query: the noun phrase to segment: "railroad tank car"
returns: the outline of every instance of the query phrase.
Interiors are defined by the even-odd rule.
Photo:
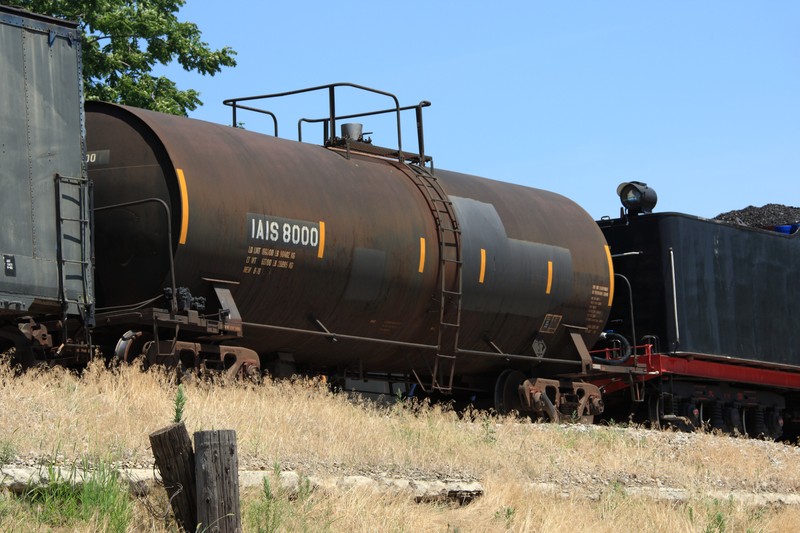
[[[293,369],[366,374],[373,372],[413,374],[436,389],[490,390],[499,371],[517,368],[517,376],[577,369],[602,332],[612,300],[612,265],[603,235],[589,215],[572,201],[554,193],[413,164],[359,150],[365,143],[348,143],[346,149],[290,141],[231,127],[109,104],[90,102],[86,105],[89,172],[95,189],[98,309],[100,323],[143,332],[140,312],[133,309],[140,301],[158,297],[170,284],[188,288],[193,298],[204,298],[206,317],[235,310],[245,334],[228,342],[252,350],[267,369],[288,360]],[[127,357],[140,351],[127,343],[120,353]],[[519,383],[506,386],[513,397]]]

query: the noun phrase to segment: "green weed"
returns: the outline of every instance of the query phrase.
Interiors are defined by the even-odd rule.
[[[174,410],[173,423],[181,423],[184,419],[184,412],[187,400],[184,389],[183,384],[179,384],[176,393],[174,401]]]
[[[494,516],[495,520],[503,521],[506,529],[511,529],[516,512],[515,508],[506,506],[499,510],[495,512]]]
[[[301,531],[314,531],[326,529],[326,524],[314,521],[311,517],[314,512],[313,503],[311,499],[312,491],[310,480],[306,477],[300,477],[297,486],[294,490],[285,488],[280,485],[279,470],[277,464],[271,482],[269,477],[264,478],[261,490],[258,499],[247,507],[244,514],[246,529],[262,533],[272,533],[278,531],[294,530]]]
[[[58,468],[51,464],[46,469],[47,484],[30,487],[22,496],[22,500],[29,505],[37,521],[50,526],[59,527],[66,527],[81,523],[92,523],[104,531],[123,532],[127,530],[132,520],[133,508],[125,482],[120,478],[119,473],[103,463],[91,471],[85,462],[79,470],[74,464],[66,475]]]
[[[0,466],[10,463],[14,458],[17,454],[17,450],[15,445],[10,441],[3,438],[0,442]]]

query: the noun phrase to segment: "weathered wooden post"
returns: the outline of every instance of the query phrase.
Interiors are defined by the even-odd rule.
[[[149,437],[154,457],[171,504],[178,525],[188,532],[196,531],[197,508],[196,501],[195,460],[191,440],[183,423],[176,423],[151,433]]]
[[[202,531],[226,533],[242,532],[239,496],[238,469],[238,456],[235,430],[199,431],[194,434],[195,444],[195,473],[197,492],[197,523]]]

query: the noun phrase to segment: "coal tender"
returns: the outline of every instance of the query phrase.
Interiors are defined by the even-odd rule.
[[[595,381],[607,394],[619,389],[621,399],[632,398],[645,419],[655,426],[667,423],[685,428],[705,428],[742,435],[795,438],[800,434],[800,330],[795,312],[800,286],[800,222],[793,218],[794,209],[748,208],[747,213],[773,211],[771,223],[758,227],[743,225],[744,211],[728,217],[733,223],[676,213],[654,213],[656,193],[643,182],[627,182],[617,189],[624,206],[620,218],[599,221],[612,252],[618,289],[607,328],[638,344],[627,361],[615,369],[631,372],[627,385],[606,378]],[[622,401],[625,417],[632,404]]]

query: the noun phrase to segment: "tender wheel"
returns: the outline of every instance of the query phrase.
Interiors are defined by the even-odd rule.
[[[701,420],[701,411],[694,402],[689,401],[681,404],[680,407],[681,414],[686,421],[681,425],[686,426],[681,428],[682,430],[690,432],[702,427]]]
[[[744,422],[742,418],[742,411],[736,407],[726,407],[724,410],[724,419],[728,428],[730,429],[730,433],[734,435],[745,435],[745,429]]]
[[[660,394],[653,394],[649,396],[648,405],[648,421],[651,429],[662,429],[661,416],[661,399]]]
[[[511,369],[505,369],[497,378],[494,397],[495,401],[495,410],[500,414],[509,414],[515,411],[518,413],[522,410],[522,402],[519,395],[519,387],[527,378],[522,372]]]
[[[766,414],[767,436],[774,440],[778,440],[782,436],[783,432],[784,421],[780,411],[776,409],[769,409]]]

